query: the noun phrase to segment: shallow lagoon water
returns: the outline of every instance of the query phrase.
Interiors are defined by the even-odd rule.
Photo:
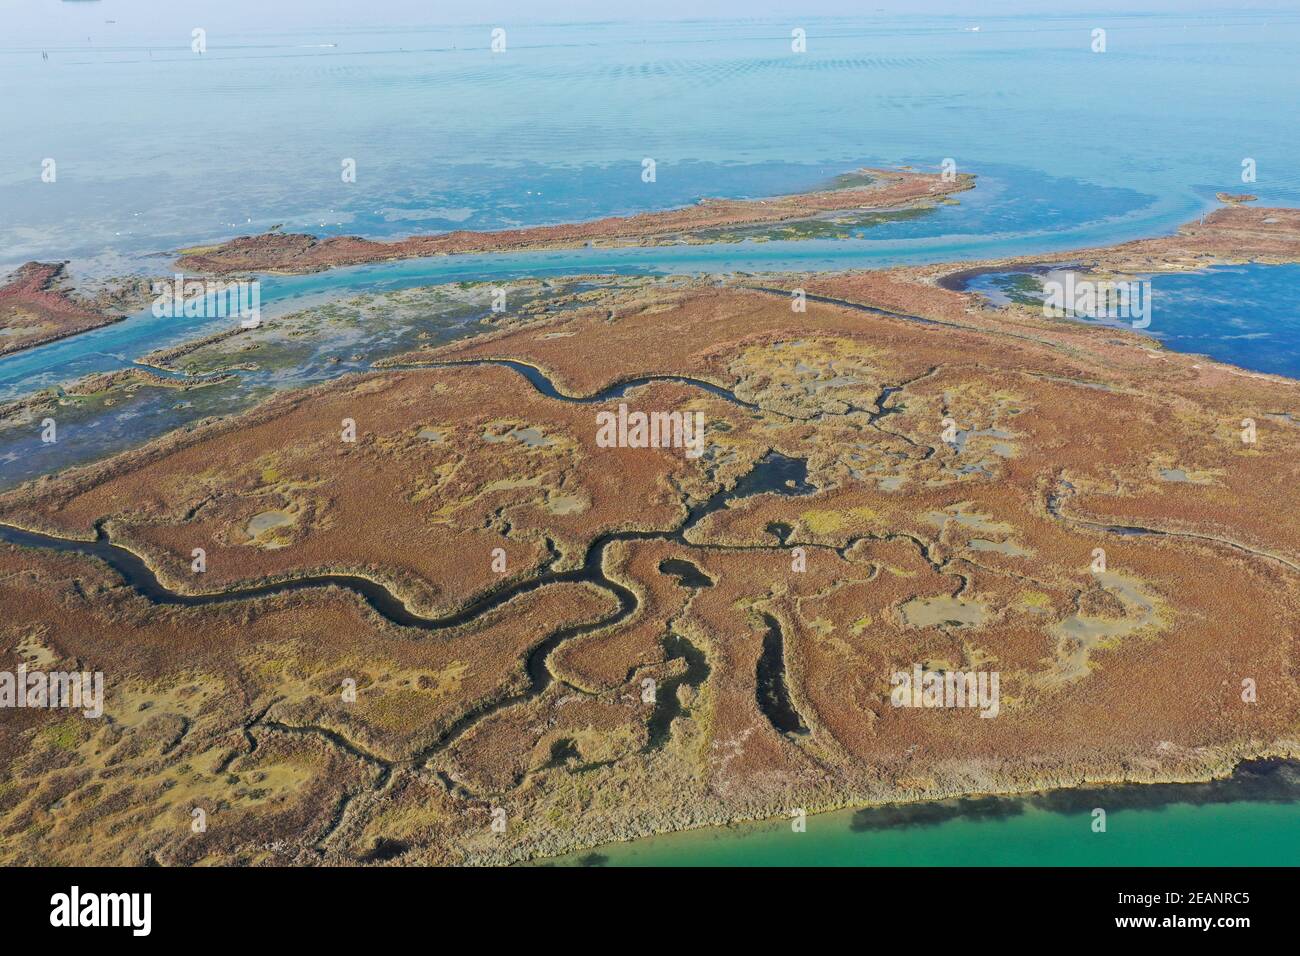
[[[447,257],[261,279],[268,313],[342,295],[431,284],[598,272],[641,274],[835,270],[1063,250],[1165,232],[1213,206],[1216,189],[1239,189],[1240,143],[1251,143],[1261,203],[1300,204],[1300,179],[1288,160],[1300,151],[1300,128],[1289,119],[1300,83],[1290,58],[1300,34],[1300,14],[1223,12],[1107,17],[1108,53],[1088,49],[1095,16],[984,17],[976,34],[966,18],[895,16],[807,18],[808,53],[789,53],[789,25],[775,20],[512,25],[507,55],[488,53],[484,28],[367,20],[364,30],[294,20],[249,38],[214,27],[202,58],[188,51],[189,20],[166,4],[143,2],[111,24],[71,3],[54,17],[18,16],[0,54],[0,77],[12,94],[0,101],[0,120],[19,148],[0,159],[0,248],[6,258],[72,257],[74,271],[169,270],[163,250],[269,228],[390,237],[414,232],[572,221],[686,204],[706,195],[760,196],[815,187],[857,165],[905,163],[932,169],[948,156],[981,179],[953,205],[852,230],[853,238]],[[0,400],[127,365],[142,353],[219,329],[220,323],[154,317],[146,311],[117,324],[0,360]],[[1300,338],[1293,324],[1270,330],[1266,349],[1222,309],[1191,336],[1168,330],[1167,345],[1228,358],[1245,367],[1296,372]],[[172,403],[160,400],[99,427],[80,453],[53,466],[83,461],[164,431]],[[40,466],[14,467],[18,438],[0,440],[0,485],[40,473]],[[58,156],[58,184],[41,183],[22,156]],[[258,136],[256,164],[239,142],[251,116],[276,136]],[[358,182],[343,185],[334,166],[341,149],[359,161]],[[1106,136],[1082,135],[1096,102],[1105,102]],[[1274,315],[1286,299],[1264,288],[1257,303]],[[181,107],[204,123],[158,124]],[[658,162],[655,182],[640,182],[642,158]],[[213,148],[213,130],[236,133],[227,148]],[[1194,312],[1198,286],[1189,279],[1187,309]],[[1215,87],[1193,97],[1212,67]],[[275,82],[249,83],[253,68]],[[39,116],[24,103],[49,102]]]
[[[1200,272],[1150,275],[1152,301],[1151,324],[1142,331],[1172,350],[1200,354],[1247,369],[1300,378],[1300,303],[1295,295],[1300,286],[1300,265],[1251,265],[1219,266]],[[1022,272],[995,272],[975,276],[967,287],[986,294],[994,301],[1004,302],[1008,296],[1026,304],[1042,300],[1038,278]]]
[[[703,195],[756,196],[800,188],[858,165],[912,163],[933,168],[950,156],[971,172],[1012,166],[1059,181],[1047,196],[1030,191],[1005,223],[971,222],[966,234],[1084,230],[1087,243],[1111,242],[1169,229],[1212,203],[1215,189],[1238,191],[1241,158],[1255,158],[1260,178],[1249,188],[1268,204],[1300,204],[1294,56],[1300,21],[1296,11],[1206,11],[1178,14],[943,17],[878,13],[855,17],[799,17],[808,35],[807,53],[791,53],[789,19],[620,21],[616,7],[602,23],[507,23],[508,51],[489,52],[490,25],[447,26],[436,10],[411,23],[368,7],[329,21],[260,11],[258,34],[240,33],[237,18],[213,12],[203,56],[189,50],[193,14],[164,0],[144,0],[115,11],[112,25],[93,5],[59,4],[56,13],[14,10],[0,52],[0,123],[12,148],[0,156],[0,249],[4,260],[146,254],[282,224],[289,230],[377,235],[580,220],[688,203]],[[59,160],[57,186],[40,182],[40,157]],[[1091,30],[1108,30],[1108,52],[1091,52]],[[356,183],[341,182],[340,161],[357,160]],[[653,185],[639,179],[645,156],[659,164]]]
[[[1007,196],[1012,182],[991,175],[974,190],[961,193],[961,205],[940,206],[915,219],[890,220],[866,230],[857,238],[580,249],[524,253],[444,256],[344,268],[302,276],[262,276],[260,294],[267,315],[358,292],[380,292],[449,282],[492,281],[598,273],[629,275],[836,270],[953,260],[977,256],[1026,254],[1037,250],[1074,248],[1088,240],[1086,228],[1020,232],[1013,228],[1019,204]],[[219,330],[229,320],[156,317],[147,308],[118,323],[0,359],[0,401],[91,373],[125,366],[139,354]],[[1042,203],[1061,182],[1028,170],[1001,170],[998,177],[1015,175],[1038,191]],[[1118,213],[1123,208],[1122,190],[1112,190],[1107,208]],[[980,224],[1008,228],[976,235],[969,232]],[[820,174],[805,181],[801,188],[817,185],[828,177]],[[1077,184],[1076,202],[1086,201],[1082,184]],[[158,261],[155,270],[169,273],[168,262]]]
[[[812,240],[807,241],[569,251],[510,256],[454,256],[349,268],[303,276],[265,278],[263,288],[264,307],[272,314],[363,292],[393,291],[442,283],[486,279],[507,282],[532,276],[555,277],[583,273],[652,274],[833,268],[856,255],[845,246],[870,246],[877,263],[904,261],[907,242]],[[1300,377],[1300,309],[1293,291],[1300,287],[1300,265],[1273,266],[1252,264],[1152,277],[1153,321],[1145,331],[1170,349],[1206,355],[1251,370]],[[202,417],[239,411],[278,388],[296,387],[368,368],[371,361],[415,344],[381,335],[358,345],[359,353],[326,363],[317,357],[292,374],[245,376],[227,384],[181,393],[166,389],[145,389],[126,407],[90,419],[66,409],[61,415],[81,436],[51,447],[40,443],[39,421],[26,428],[0,430],[0,488],[134,446]],[[129,367],[139,354],[224,328],[229,319],[185,320],[155,317],[147,310],[117,324],[0,359],[0,402],[91,373]],[[483,330],[469,312],[442,323],[423,326],[443,341]],[[1021,273],[989,273],[975,277],[968,287],[996,295]],[[916,254],[924,261],[934,250]]]

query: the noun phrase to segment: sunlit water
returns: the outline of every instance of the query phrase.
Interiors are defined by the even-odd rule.
[[[702,195],[759,196],[801,188],[859,164],[911,163],[932,168],[951,156],[960,169],[996,178],[1001,203],[897,231],[934,238],[940,256],[951,234],[998,241],[1004,235],[1072,234],[1075,242],[1108,242],[1170,229],[1212,204],[1214,190],[1242,191],[1241,161],[1256,159],[1259,180],[1248,187],[1267,204],[1300,203],[1300,127],[1294,122],[1300,13],[941,18],[896,16],[732,22],[507,24],[507,52],[491,53],[488,28],[373,22],[361,30],[314,24],[304,4],[271,33],[209,26],[206,54],[190,52],[193,15],[160,0],[143,0],[124,9],[69,3],[26,14],[0,42],[0,122],[8,148],[0,153],[0,261],[145,253],[271,227],[377,235],[571,221],[693,202]],[[790,27],[807,29],[807,53],[791,53]],[[57,183],[40,182],[43,158],[57,160]],[[1107,52],[1091,52],[1094,28],[1107,29]],[[658,162],[656,182],[641,182],[642,159]],[[357,161],[356,183],[342,182],[341,162]]]
[[[0,153],[0,263],[71,257],[74,272],[169,271],[164,251],[270,228],[377,236],[573,221],[690,203],[705,195],[754,196],[811,188],[854,166],[905,163],[933,169],[946,158],[980,177],[978,189],[925,216],[884,223],[848,240],[479,256],[363,268],[264,284],[264,299],[446,281],[574,272],[706,272],[843,269],[1073,248],[1168,231],[1215,205],[1214,191],[1250,189],[1266,204],[1300,204],[1300,128],[1293,116],[1300,80],[1292,59],[1300,37],[1300,13],[951,18],[894,16],[807,19],[808,52],[792,53],[787,21],[507,24],[507,51],[491,53],[489,29],[363,17],[364,30],[313,22],[301,9],[254,34],[245,27],[210,26],[203,54],[191,52],[192,16],[158,0],[121,10],[76,3],[16,16],[14,31],[0,42],[0,125],[11,148]],[[102,370],[203,330],[193,322],[145,317],[0,360],[0,399]],[[1256,163],[1257,182],[1241,183],[1242,159]],[[1106,52],[1092,52],[1092,30],[1107,30]],[[57,161],[56,182],[41,182],[44,158]],[[343,183],[342,160],[357,162],[356,183]],[[644,158],[657,162],[655,182],[641,181]]]

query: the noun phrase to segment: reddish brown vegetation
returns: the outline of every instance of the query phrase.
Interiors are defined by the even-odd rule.
[[[116,317],[92,310],[75,300],[60,284],[64,277],[64,264],[29,262],[15,272],[8,283],[0,288],[0,346],[0,356],[94,328],[116,321]]]
[[[349,235],[322,239],[304,234],[271,233],[234,239],[216,247],[193,251],[180,257],[178,266],[194,271],[217,274],[258,271],[300,273],[362,263],[470,252],[496,252],[575,247],[588,243],[642,242],[722,227],[770,224],[807,219],[829,212],[902,207],[933,200],[970,187],[973,181],[967,175],[948,182],[938,175],[888,170],[863,170],[876,178],[870,185],[754,200],[705,199],[693,206],[675,210],[601,219],[586,223],[543,226],[488,232],[460,230],[443,234],[418,236],[394,242],[380,242]]]

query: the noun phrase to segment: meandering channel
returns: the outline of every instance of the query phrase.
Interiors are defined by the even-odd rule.
[[[529,651],[524,662],[529,685],[518,694],[488,702],[461,715],[431,744],[413,759],[420,764],[445,748],[488,715],[540,696],[555,679],[548,664],[551,654],[567,640],[615,625],[632,615],[640,605],[634,592],[606,575],[603,568],[606,549],[618,541],[667,540],[688,548],[702,547],[686,539],[686,534],[707,516],[736,500],[760,494],[805,495],[818,490],[807,481],[807,462],[770,451],[733,485],[690,507],[683,522],[673,530],[608,532],[590,542],[581,567],[560,571],[549,570],[557,554],[533,577],[481,594],[447,616],[427,617],[415,613],[383,583],[358,575],[325,573],[217,592],[197,594],[180,592],[166,586],[140,555],[110,540],[103,519],[95,523],[93,539],[65,537],[0,523],[0,540],[16,545],[94,557],[108,564],[132,589],[154,604],[188,607],[209,606],[333,586],[356,592],[377,614],[396,625],[438,632],[466,625],[525,594],[553,584],[586,582],[614,596],[618,606],[612,613],[592,621],[562,627],[549,634]],[[432,363],[412,368],[500,365],[522,374],[543,396],[570,403],[593,404],[619,398],[635,387],[655,381],[673,381],[692,385],[752,411],[759,408],[716,384],[683,376],[662,375],[644,376],[616,383],[591,396],[577,397],[566,395],[537,367],[511,360],[476,360],[469,362]],[[767,714],[776,727],[787,718],[784,712]],[[778,666],[783,681],[783,657]],[[768,658],[766,668],[777,666]]]
[[[1249,555],[1278,563],[1293,571],[1300,572],[1300,565],[1279,554],[1256,548],[1228,538],[1194,532],[1134,525],[1120,525],[1066,515],[1061,512],[1061,503],[1067,497],[1075,493],[1076,488],[1067,481],[1060,479],[1056,490],[1047,496],[1045,504],[1048,515],[1065,524],[1122,536],[1149,536],[1183,538],[1208,544],[1226,547]]]
[[[805,495],[818,490],[807,481],[807,462],[770,451],[729,489],[723,489],[691,508],[679,528],[665,531],[624,531],[604,533],[591,541],[581,567],[563,571],[545,571],[532,578],[476,598],[457,611],[441,617],[418,616],[384,585],[363,577],[338,574],[313,575],[291,580],[222,592],[194,595],[177,592],[165,586],[140,555],[110,541],[101,523],[97,523],[94,540],[71,539],[0,524],[0,540],[17,545],[95,557],[107,563],[140,595],[158,605],[209,606],[334,585],[355,591],[382,617],[397,625],[439,632],[467,624],[522,595],[552,584],[575,582],[591,584],[611,594],[617,602],[616,610],[602,618],[554,630],[528,652],[524,663],[529,685],[518,694],[488,702],[463,714],[409,762],[422,764],[489,715],[540,696],[555,679],[548,665],[550,655],[567,640],[620,623],[634,613],[640,604],[633,591],[604,574],[605,549],[616,542],[662,540],[690,548],[703,547],[687,540],[686,534],[703,519],[733,501],[759,494]],[[767,715],[776,726],[785,720],[785,712]],[[783,681],[783,660],[778,670]]]
[[[672,530],[607,532],[589,543],[581,566],[559,572],[551,569],[558,555],[548,540],[551,557],[533,577],[478,595],[452,613],[431,618],[415,613],[383,583],[358,575],[326,573],[207,594],[182,593],[165,586],[141,556],[109,539],[102,520],[96,523],[94,539],[64,537],[0,523],[0,540],[16,545],[95,557],[110,566],[130,587],[153,604],[189,607],[216,605],[331,586],[342,587],[359,595],[377,614],[396,625],[434,632],[465,626],[521,596],[556,583],[587,583],[613,596],[616,610],[596,619],[555,629],[534,646],[524,658],[528,685],[515,695],[490,701],[463,714],[423,750],[406,760],[386,761],[367,753],[362,756],[382,767],[377,788],[391,779],[390,769],[398,764],[422,765],[484,719],[499,711],[537,698],[556,680],[548,663],[553,652],[565,641],[621,623],[640,607],[636,594],[604,572],[604,557],[609,546],[618,542],[659,540],[693,549],[710,547],[688,540],[686,535],[706,517],[737,500],[761,494],[806,495],[819,490],[807,480],[807,461],[769,451],[729,489],[722,489],[690,508],[681,524]],[[762,615],[766,631],[756,674],[756,696],[760,709],[778,732],[795,738],[809,731],[792,702],[786,684],[784,642],[779,622],[770,614]],[[540,368],[513,360],[488,359],[413,365],[409,368],[500,365],[521,374],[545,397],[570,403],[594,404],[621,397],[634,388],[657,380],[689,384],[752,411],[760,409],[719,385],[684,376],[661,375],[643,376],[614,384],[591,396],[579,397],[563,394]],[[1060,491],[1049,498],[1047,509],[1055,519],[1117,534],[1177,535],[1226,545],[1300,569],[1284,558],[1211,536],[1094,523],[1060,514]],[[693,648],[672,646],[688,658],[690,682],[707,673],[707,664]],[[702,587],[707,579],[692,577],[684,565],[665,562],[660,571],[679,576],[686,587]],[[778,544],[747,546],[747,551],[788,547],[789,528],[772,526]],[[349,798],[338,809],[322,841],[341,826]],[[253,723],[277,731],[295,728],[259,718]],[[356,748],[340,736],[338,744],[353,753]],[[296,728],[302,732],[332,733],[322,728]],[[656,745],[667,727],[657,727]],[[885,397],[902,386],[886,386]]]
[[[690,385],[751,411],[766,411],[756,404],[741,399],[733,391],[704,380],[687,376],[665,374],[645,375],[619,381],[589,396],[573,396],[560,391],[541,369],[533,365],[511,359],[473,359],[461,360],[402,363],[384,363],[375,367],[383,371],[400,371],[449,368],[494,366],[508,368],[520,374],[543,396],[572,404],[591,405],[625,397],[626,393],[640,386],[657,382],[671,382]]]

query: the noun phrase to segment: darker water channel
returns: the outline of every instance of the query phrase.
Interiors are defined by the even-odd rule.
[[[606,576],[603,569],[605,551],[613,542],[661,539],[694,548],[684,535],[700,521],[737,500],[762,494],[807,495],[818,489],[807,480],[807,462],[770,451],[729,489],[722,489],[690,508],[681,527],[670,531],[618,531],[600,535],[590,544],[581,567],[563,571],[542,570],[537,576],[480,594],[457,611],[437,618],[417,615],[385,585],[361,576],[335,573],[313,575],[208,594],[187,594],[166,587],[141,557],[110,540],[101,522],[96,524],[94,539],[85,540],[48,534],[0,524],[0,541],[20,546],[91,556],[105,562],[136,592],[156,605],[191,607],[208,606],[332,586],[342,587],[359,595],[379,615],[396,625],[438,632],[465,625],[520,596],[554,583],[579,582],[592,584],[612,595],[619,605],[613,613],[593,622],[558,628],[530,650],[525,665],[530,684],[522,694],[487,705],[462,717],[429,748],[430,752],[440,749],[488,714],[542,694],[553,680],[547,661],[551,653],[566,640],[621,622],[635,612],[639,602],[634,592]],[[563,396],[539,370],[521,363],[496,362],[479,364],[504,364],[528,378],[543,394],[564,402],[592,403],[619,396],[649,378],[622,383],[586,399]],[[751,407],[726,390],[704,382],[675,377],[746,407]],[[694,649],[675,643],[672,649],[688,659],[688,675],[694,678],[699,666],[691,661]],[[683,569],[668,566],[661,569],[671,574]],[[785,720],[781,714],[768,714],[770,720]]]

